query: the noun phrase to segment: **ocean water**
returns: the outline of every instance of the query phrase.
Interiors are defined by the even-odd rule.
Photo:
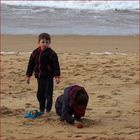
[[[107,0],[101,1],[93,1],[89,0],[81,1],[76,0],[74,1],[60,1],[62,0],[56,1],[52,1],[22,0],[15,0],[17,1],[9,0],[1,0],[1,30],[2,34],[38,34],[42,32],[47,32],[54,35],[137,35],[139,32],[139,1],[132,0],[128,1],[125,0],[121,1],[111,1]]]

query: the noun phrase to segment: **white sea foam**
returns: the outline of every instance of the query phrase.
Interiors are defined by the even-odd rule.
[[[33,1],[27,0],[21,1],[15,0],[17,1],[6,1],[2,0],[1,3],[3,4],[17,6],[25,6],[36,7],[34,6],[43,7],[56,8],[73,9],[90,10],[138,10],[139,8],[139,2],[138,0],[136,1],[133,0],[129,1],[107,1],[109,0],[103,1],[87,1],[89,0],[81,1]]]
[[[31,52],[0,52],[0,55],[16,55],[17,54],[22,55],[31,54]]]
[[[0,52],[1,55],[12,55],[17,54],[17,52]]]
[[[116,53],[111,52],[107,52],[97,53],[92,52],[89,54],[100,55],[129,55],[126,53],[122,53],[114,52]],[[137,55],[135,54],[134,54],[132,55]]]

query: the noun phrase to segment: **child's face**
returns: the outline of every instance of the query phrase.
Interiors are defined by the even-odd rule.
[[[49,47],[50,43],[50,41],[45,39],[41,39],[39,42],[39,46],[40,46],[42,50],[48,47]]]

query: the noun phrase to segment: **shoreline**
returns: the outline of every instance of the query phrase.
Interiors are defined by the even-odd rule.
[[[139,37],[138,35],[130,36],[103,36],[79,35],[52,35],[52,48],[58,53],[87,53],[91,52],[98,53],[108,52],[117,53],[138,54],[139,50],[139,46],[138,43]],[[34,50],[37,45],[37,35],[1,35],[1,51],[4,52],[30,52]]]

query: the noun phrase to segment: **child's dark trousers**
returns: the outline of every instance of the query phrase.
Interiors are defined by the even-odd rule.
[[[39,102],[39,104],[40,112],[44,112],[46,108],[46,112],[50,112],[52,107],[53,99],[53,79],[52,77],[48,77],[46,78],[39,78],[37,79],[38,85],[37,98]]]

